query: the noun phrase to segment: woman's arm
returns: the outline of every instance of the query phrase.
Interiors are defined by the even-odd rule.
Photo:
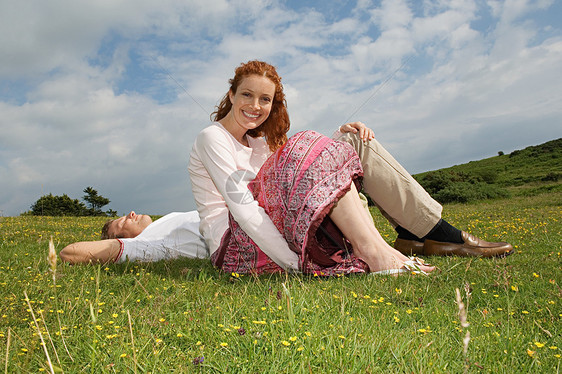
[[[240,171],[235,159],[230,141],[222,130],[205,132],[200,135],[194,144],[194,148],[218,191],[225,201],[231,214],[240,226],[257,245],[267,255],[281,267],[288,270],[299,270],[299,259],[297,254],[290,250],[287,243],[265,211],[255,200],[242,202],[236,197],[245,196],[251,196],[246,186],[251,180],[244,180],[236,183],[237,191],[232,190],[234,184],[230,184],[227,191],[227,179],[235,173]],[[246,173],[249,177],[252,173]]]
[[[71,264],[109,263],[116,261],[121,251],[121,244],[118,239],[108,239],[106,240],[95,241],[77,242],[71,244],[62,249],[59,255],[62,260]]]

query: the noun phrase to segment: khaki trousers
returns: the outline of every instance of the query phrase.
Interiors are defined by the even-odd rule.
[[[345,141],[354,147],[361,161],[364,173],[363,186],[365,191],[394,227],[399,225],[420,238],[426,235],[441,219],[442,206],[429,195],[424,189],[392,156],[376,139],[364,143],[357,134],[345,133],[336,138],[336,140]]]

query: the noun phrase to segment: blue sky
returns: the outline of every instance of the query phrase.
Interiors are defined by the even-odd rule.
[[[187,171],[189,152],[196,134],[209,123],[209,115],[226,91],[236,65],[257,57],[276,65],[283,78],[292,124],[291,134],[306,128],[329,135],[346,120],[360,120],[371,126],[380,142],[412,173],[432,170],[512,151],[562,137],[562,2],[553,0],[313,1],[221,0],[24,1],[7,0],[0,3],[0,215],[8,216],[23,213],[44,193],[64,194],[81,199],[85,187],[92,186],[113,202],[107,206],[123,214],[131,210],[154,215],[194,209]]]

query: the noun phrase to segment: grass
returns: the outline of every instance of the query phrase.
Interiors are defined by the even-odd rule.
[[[296,275],[282,275],[254,277],[222,274],[214,270],[208,261],[187,259],[146,264],[130,263],[102,266],[70,266],[58,263],[54,282],[47,259],[49,237],[53,237],[57,251],[70,242],[97,239],[103,218],[3,217],[0,223],[0,369],[8,373],[48,372],[141,373],[241,372],[258,373],[298,372],[513,373],[555,373],[560,371],[562,348],[562,255],[562,193],[556,191],[547,194],[462,205],[446,205],[444,217],[455,225],[490,240],[507,240],[514,244],[516,253],[505,259],[429,258],[439,269],[428,277],[414,276],[389,277],[355,276],[325,279]],[[470,326],[462,328],[455,296],[456,287],[460,290]],[[378,212],[374,212],[376,224],[390,243],[394,238],[393,230]],[[465,356],[463,341],[468,329],[471,338]]]

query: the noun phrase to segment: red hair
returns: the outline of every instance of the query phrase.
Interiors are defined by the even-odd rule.
[[[255,60],[242,64],[235,70],[235,77],[229,80],[230,87],[229,92],[235,94],[239,85],[245,77],[252,75],[257,75],[265,77],[271,80],[275,85],[275,92],[270,113],[268,117],[259,127],[250,130],[246,133],[253,137],[265,137],[265,138],[272,153],[287,142],[287,133],[290,127],[289,117],[286,106],[286,101],[281,82],[281,78],[277,73],[275,67],[265,62]],[[211,119],[215,121],[219,121],[225,117],[230,111],[232,107],[228,91],[211,115]]]

